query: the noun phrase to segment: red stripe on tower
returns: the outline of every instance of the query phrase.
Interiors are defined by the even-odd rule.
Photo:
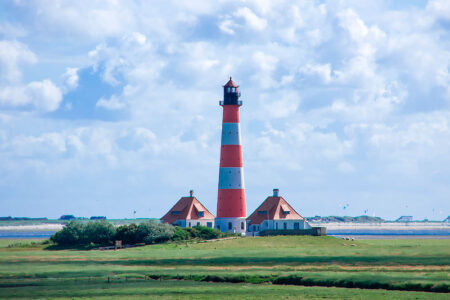
[[[246,216],[245,191],[244,182],[243,165],[240,128],[239,109],[242,104],[239,100],[240,94],[238,90],[238,85],[232,81],[231,76],[230,79],[224,87],[224,100],[219,102],[223,109],[223,115],[220,164],[218,194],[216,227],[222,231],[229,231],[245,233],[246,224],[245,220]]]

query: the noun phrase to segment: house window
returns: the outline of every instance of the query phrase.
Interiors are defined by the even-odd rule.
[[[181,213],[181,211],[172,211],[171,214],[174,215],[180,215]]]
[[[245,229],[244,228],[244,222],[241,222],[241,230]]]
[[[261,215],[267,215],[268,213],[268,211],[258,211],[258,214]]]
[[[188,227],[191,227],[191,222],[189,222],[188,225]]]
[[[283,226],[284,230],[287,230],[287,223],[285,222],[284,221]]]
[[[200,221],[199,223],[198,221],[196,226],[200,226]]]
[[[294,224],[294,229],[297,230],[299,229],[299,223],[297,222],[295,223]]]
[[[212,228],[212,222],[207,222],[207,227]]]
[[[198,211],[197,215],[200,217],[204,217],[204,211]]]
[[[220,230],[220,225],[217,225],[217,230],[221,231]]]
[[[229,222],[228,225],[228,229],[231,230],[232,228],[232,222]]]
[[[278,230],[278,223],[276,223],[276,230]]]

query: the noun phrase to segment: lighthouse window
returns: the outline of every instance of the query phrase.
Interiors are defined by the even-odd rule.
[[[236,90],[234,87],[230,89],[232,90],[231,91],[234,93]]]
[[[241,222],[241,228],[243,231],[244,227],[244,222]]]
[[[227,92],[231,92],[231,88],[229,86],[227,89]]]

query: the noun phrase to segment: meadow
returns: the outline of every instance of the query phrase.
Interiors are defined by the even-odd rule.
[[[171,243],[108,251],[90,250],[46,250],[40,241],[0,240],[0,298],[66,298],[79,297],[96,299],[130,297],[138,298],[157,297],[164,299],[196,298],[201,299],[226,298],[230,299],[293,298],[400,299],[448,299],[450,262],[450,240],[344,240],[331,237],[287,236],[271,237],[247,237],[207,242]]]

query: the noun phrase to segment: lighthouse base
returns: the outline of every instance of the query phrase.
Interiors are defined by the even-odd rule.
[[[227,232],[240,233],[244,235],[246,232],[246,218],[215,218],[215,228],[223,232]]]

